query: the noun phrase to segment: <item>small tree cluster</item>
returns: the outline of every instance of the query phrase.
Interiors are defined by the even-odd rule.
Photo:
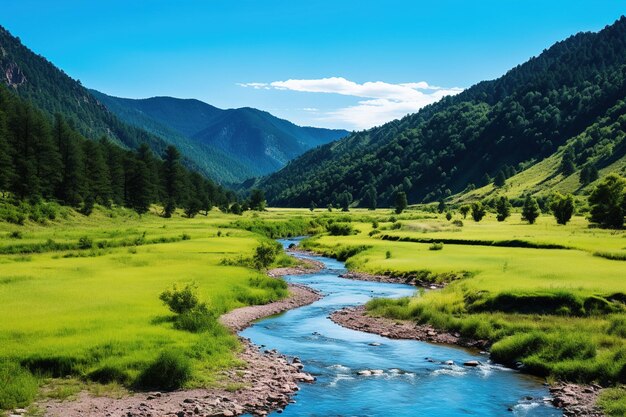
[[[556,219],[558,224],[564,225],[568,223],[572,216],[575,208],[573,196],[570,194],[566,195],[556,192],[552,197],[550,205],[550,209],[552,210],[553,214]]]

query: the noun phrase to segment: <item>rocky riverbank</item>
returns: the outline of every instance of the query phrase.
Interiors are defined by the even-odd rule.
[[[223,371],[222,388],[182,390],[171,392],[147,392],[135,393],[120,399],[93,396],[87,392],[81,392],[75,401],[63,401],[49,400],[37,405],[46,416],[65,417],[99,416],[114,417],[141,417],[232,416],[244,414],[263,416],[275,410],[280,410],[289,404],[293,395],[298,391],[298,383],[314,382],[315,378],[303,371],[303,367],[298,358],[289,358],[274,351],[262,350],[246,339],[240,338],[244,348],[238,357],[246,364],[240,368]],[[245,307],[231,311],[220,318],[221,322],[235,332],[243,329],[256,320],[294,308],[309,304],[321,298],[320,294],[304,286],[289,284],[290,296],[283,300],[264,305]],[[301,273],[311,273],[313,267],[322,269],[323,265],[304,266],[270,271],[272,276]]]
[[[475,340],[464,338],[458,333],[441,331],[429,325],[422,325],[409,321],[401,321],[384,318],[367,316],[364,306],[341,309],[333,313],[329,318],[334,322],[342,326],[355,330],[372,333],[395,339],[411,339],[434,343],[450,344],[484,350],[489,347],[489,342],[485,340]],[[584,385],[565,383],[560,383],[550,387],[553,405],[563,410],[564,416],[569,417],[604,417],[603,413],[596,405],[597,398],[603,388],[598,385]],[[472,362],[467,366],[475,366]]]
[[[441,331],[429,325],[422,325],[409,321],[401,321],[378,317],[373,317],[366,315],[365,306],[359,306],[336,311],[329,317],[332,321],[338,324],[351,329],[372,333],[395,339],[410,339],[435,343],[450,344],[471,348],[484,349],[488,346],[488,342],[484,340],[474,340],[461,337],[461,334]]]

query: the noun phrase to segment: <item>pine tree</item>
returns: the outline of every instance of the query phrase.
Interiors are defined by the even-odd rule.
[[[100,143],[102,147],[110,176],[110,194],[112,202],[117,205],[124,205],[124,179],[125,175],[124,168],[124,161],[126,157],[125,153],[118,147],[113,144],[105,137],[100,139]]]
[[[494,179],[494,186],[499,188],[504,186],[506,182],[506,177],[503,171],[501,169],[497,174]]]
[[[263,191],[259,189],[253,189],[250,194],[249,199],[249,205],[251,210],[258,211],[264,211],[266,203],[265,196]]]
[[[135,158],[131,157],[126,159],[126,184],[125,182],[126,205],[140,214],[146,213],[149,209],[150,205],[152,201],[151,196],[151,189],[154,185],[150,183],[150,173],[144,162]]]
[[[85,177],[87,184],[87,195],[96,202],[105,206],[110,206],[111,192],[111,185],[109,169],[104,157],[102,148],[98,143],[91,141],[83,141],[83,150],[85,157]]]
[[[368,186],[364,194],[363,199],[362,205],[370,210],[376,210],[377,206],[377,198],[378,200],[377,192],[374,186],[370,185],[371,186]]]
[[[525,199],[522,211],[522,220],[525,220],[529,222],[529,224],[534,224],[536,220],[540,214],[540,209],[536,199],[529,194]]]
[[[398,192],[396,192],[394,203],[395,212],[396,214],[400,214],[407,208],[408,204],[406,193],[402,191]]]
[[[568,176],[574,173],[576,168],[574,161],[574,154],[573,149],[569,146],[563,154],[561,163],[560,167],[560,171],[563,175]]]
[[[171,145],[167,147],[164,156],[163,170],[164,198],[163,204],[164,206],[164,217],[170,217],[175,210],[179,201],[181,193],[181,176],[180,155],[178,151],[175,147]]]
[[[4,198],[7,191],[9,191],[11,184],[13,180],[14,172],[11,149],[7,140],[7,135],[6,118],[4,112],[0,111],[0,193]]]

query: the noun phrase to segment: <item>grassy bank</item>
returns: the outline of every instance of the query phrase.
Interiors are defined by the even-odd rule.
[[[402,300],[374,300],[367,305],[370,314],[427,323],[474,338],[487,339],[493,342],[491,352],[494,360],[552,380],[564,380],[576,382],[598,382],[608,386],[626,382],[626,265],[623,260],[626,253],[626,232],[589,228],[585,218],[576,217],[567,226],[557,226],[553,218],[543,215],[534,226],[523,222],[518,214],[504,222],[497,222],[491,215],[479,223],[456,216],[449,222],[441,214],[437,219],[425,213],[406,212],[400,216],[392,216],[388,211],[379,213],[377,222],[351,222],[354,233],[346,236],[321,235],[308,240],[304,246],[326,254],[346,258],[348,268],[366,273],[399,276],[422,284],[448,283],[443,290],[431,291]],[[616,398],[621,389],[607,392],[601,403],[611,415],[623,415],[624,408]]]
[[[268,239],[260,230],[246,230],[241,224],[272,223],[273,237],[301,234],[300,224],[309,223],[289,213],[289,222],[283,213],[246,214],[242,216],[226,215],[216,210],[205,216],[187,219],[178,214],[167,220],[150,213],[141,217],[127,210],[98,210],[88,217],[72,212],[45,225],[28,221],[22,226],[0,222],[0,318],[0,410],[27,405],[39,394],[41,385],[53,383],[46,395],[64,398],[88,386],[95,390],[144,387],[167,388],[169,383],[188,387],[209,386],[228,383],[220,380],[220,370],[239,365],[236,354],[240,347],[236,337],[216,322],[220,314],[237,307],[269,302],[286,296],[285,286],[249,266],[251,262],[224,262],[229,259],[244,259],[253,256],[255,248]],[[160,293],[177,283],[181,287],[193,283],[197,288],[197,298],[207,306],[200,316],[189,315],[186,327],[195,329],[201,320],[201,332],[180,331],[180,322],[159,298]],[[158,379],[164,370],[177,376],[173,382]],[[274,263],[283,265],[294,261],[283,254]],[[71,376],[71,383],[48,379]]]

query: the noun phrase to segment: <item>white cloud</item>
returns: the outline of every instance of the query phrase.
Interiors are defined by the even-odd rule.
[[[318,120],[342,124],[354,129],[363,129],[379,125],[417,111],[427,105],[435,102],[446,96],[460,93],[463,89],[455,87],[447,88],[429,85],[426,81],[407,83],[393,84],[380,81],[368,82],[361,84],[348,80],[342,77],[332,77],[319,79],[291,79],[284,81],[276,81],[269,83],[239,83],[240,86],[258,89],[266,89],[287,90],[301,92],[335,94],[368,99],[359,101],[354,105],[321,113]]]

